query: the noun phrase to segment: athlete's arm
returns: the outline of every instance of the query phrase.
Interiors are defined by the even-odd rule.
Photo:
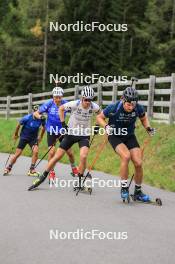
[[[143,126],[146,130],[147,132],[150,136],[154,136],[156,132],[156,129],[151,127],[147,116],[146,114],[142,117],[140,117],[141,122]]]
[[[59,107],[59,116],[61,123],[65,123],[65,111],[71,111],[77,108],[77,101],[71,101],[69,102],[68,102],[64,104]]]
[[[64,105],[61,105],[59,108],[59,116],[61,123],[65,122],[65,118],[64,114],[65,110]]]
[[[41,119],[42,116],[43,115],[38,112],[40,111],[35,111],[33,114],[33,116],[37,119]]]
[[[101,113],[96,116],[96,123],[103,127],[104,129],[107,125],[107,122],[105,120],[106,118],[104,114],[103,115],[103,110]]]
[[[150,125],[147,115],[146,114],[142,117],[140,117],[140,120],[144,128],[146,129],[151,126]]]
[[[19,136],[18,137],[20,126],[21,128],[21,124],[19,123],[18,123],[15,129],[14,136],[13,134],[13,139],[16,140]]]
[[[48,113],[48,109],[51,107],[53,100],[52,99],[43,104],[39,107],[38,111],[35,111],[33,114],[33,116],[37,119],[42,119],[43,118],[43,114],[46,113]]]
[[[38,138],[38,142],[39,144],[42,140],[45,132],[45,127],[42,126],[41,132],[39,137]]]

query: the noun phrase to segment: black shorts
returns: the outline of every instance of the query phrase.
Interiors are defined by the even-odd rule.
[[[129,150],[135,148],[140,148],[140,146],[135,135],[119,136],[114,135],[110,135],[108,138],[108,139],[114,150],[115,150],[118,145],[122,143],[126,145]]]
[[[68,149],[72,147],[73,144],[77,143],[79,144],[79,148],[83,147],[85,146],[89,148],[90,136],[79,136],[69,135],[65,135],[59,147],[67,151]]]
[[[58,139],[60,143],[62,141],[64,136],[62,134],[62,137],[59,133],[58,135],[53,134],[51,135],[48,131],[47,134],[47,141],[48,147],[49,147],[56,144],[56,142]]]
[[[38,145],[38,139],[36,138],[32,139],[28,139],[20,138],[17,148],[22,149],[22,150],[26,147],[27,143],[31,148],[32,149],[34,145]]]

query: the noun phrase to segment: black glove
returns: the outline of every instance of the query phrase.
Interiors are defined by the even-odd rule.
[[[147,127],[146,129],[147,133],[151,136],[154,136],[156,132],[156,129],[155,128]]]
[[[97,123],[94,128],[94,133],[96,136],[99,132],[100,127]]]
[[[46,120],[46,116],[45,115],[41,115],[41,119],[40,117],[41,120]]]
[[[63,128],[67,131],[65,132],[68,132],[68,127],[66,123],[64,122],[66,121],[62,122],[61,121],[62,127]]]

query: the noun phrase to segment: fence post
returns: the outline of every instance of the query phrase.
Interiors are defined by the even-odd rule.
[[[75,100],[79,99],[79,86],[77,85],[75,85],[75,89],[74,94]]]
[[[148,108],[147,110],[148,118],[152,118],[153,117],[153,113],[154,99],[154,92],[155,88],[156,78],[154,75],[150,75],[149,83],[149,87],[148,102]]]
[[[28,96],[28,113],[30,114],[32,111],[32,93],[29,93]]]
[[[100,105],[101,106],[103,102],[102,97],[102,85],[103,84],[99,83],[97,85],[97,99],[98,105]]]
[[[113,89],[112,102],[115,103],[117,99],[118,91],[118,87],[117,83],[114,83],[113,85]]]
[[[10,106],[11,100],[11,96],[7,96],[7,100],[6,109],[6,119],[9,119],[10,115]]]
[[[172,124],[173,122],[174,120],[175,122],[175,73],[172,73],[171,78],[172,76],[171,82],[171,86],[170,101],[169,116],[169,123]]]

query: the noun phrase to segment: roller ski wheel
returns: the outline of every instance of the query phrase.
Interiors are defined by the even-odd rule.
[[[162,206],[162,200],[160,198],[156,198],[155,201],[158,206]]]
[[[156,198],[155,200],[150,199],[146,201],[142,201],[137,199],[134,194],[129,195],[131,196],[132,200],[133,201],[139,203],[150,204],[160,206],[162,206],[162,200],[160,198]]]
[[[92,192],[92,188],[90,187],[88,187],[87,190],[90,194],[91,196]]]
[[[125,198],[127,199],[123,199],[123,203],[128,202],[126,203],[130,203],[130,197]]]

